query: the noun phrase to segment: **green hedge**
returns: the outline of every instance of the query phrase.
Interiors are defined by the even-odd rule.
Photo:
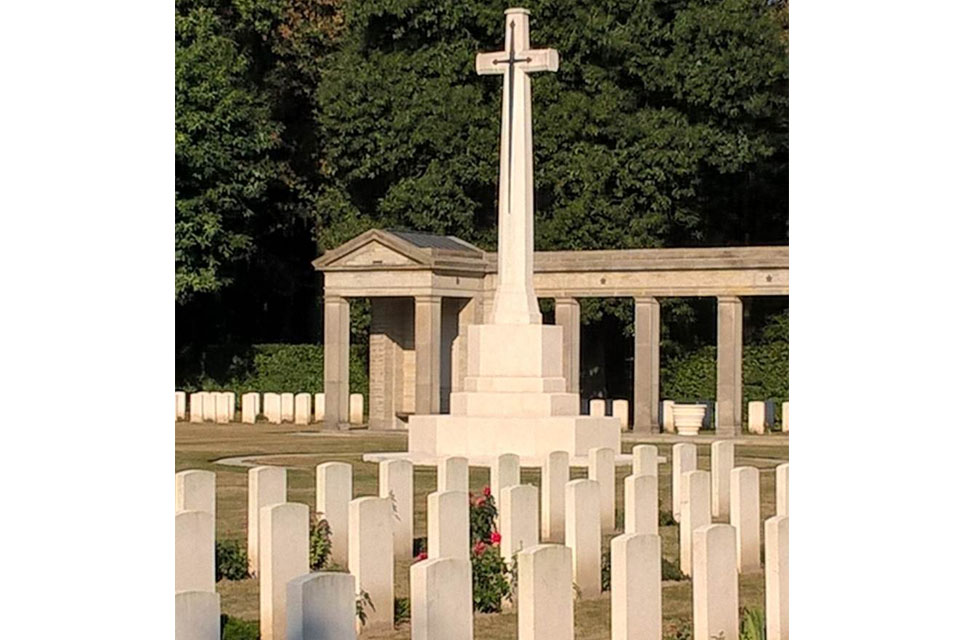
[[[323,346],[315,344],[260,344],[247,346],[209,346],[199,354],[186,354],[177,361],[178,388],[189,392],[197,390],[230,390],[241,394],[248,391],[267,392],[302,392],[317,393],[323,391]],[[367,356],[366,345],[352,344],[350,358],[350,391],[368,397]]]
[[[779,403],[789,399],[789,362],[788,317],[784,314],[775,317],[766,325],[757,343],[745,346],[743,352],[743,388],[744,412],[748,401],[773,399],[778,403],[778,415],[780,410]],[[665,361],[661,369],[661,396],[679,402],[692,402],[700,400],[716,400],[716,346],[706,346],[687,354]]]

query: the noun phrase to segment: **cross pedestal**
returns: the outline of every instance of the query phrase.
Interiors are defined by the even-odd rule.
[[[529,12],[523,8],[506,10],[505,51],[477,55],[476,67],[479,74],[503,74],[498,231],[498,277],[493,306],[492,323],[468,327],[467,372],[463,391],[450,394],[450,415],[413,415],[409,421],[409,458],[426,461],[449,455],[464,456],[477,463],[507,452],[520,456],[522,464],[536,464],[553,451],[568,451],[573,463],[584,461],[591,447],[608,447],[620,455],[620,426],[618,418],[579,416],[579,394],[567,393],[562,364],[563,327],[543,325],[533,286],[533,167],[530,73],[541,71],[557,71],[559,60],[556,50],[529,48]]]

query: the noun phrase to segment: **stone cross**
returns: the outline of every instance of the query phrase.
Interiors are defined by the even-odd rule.
[[[544,71],[557,71],[559,62],[558,52],[553,49],[530,49],[529,32],[529,13],[525,8],[506,9],[505,51],[477,54],[476,69],[480,75],[500,74],[504,77],[502,109],[498,227],[498,278],[493,307],[493,324],[540,324],[541,316],[533,288],[533,166],[530,73]]]

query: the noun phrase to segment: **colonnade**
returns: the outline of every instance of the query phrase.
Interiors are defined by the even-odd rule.
[[[407,297],[372,297],[370,350],[370,427],[376,429],[400,429],[406,414],[434,414],[446,411],[449,392],[461,390],[466,370],[466,326],[484,321],[484,299],[428,295]],[[717,296],[717,435],[727,437],[740,433],[742,421],[743,308],[740,296]],[[635,296],[633,431],[640,434],[659,433],[660,307],[657,297]],[[331,295],[324,300],[324,369],[327,428],[340,428],[348,423],[350,314],[348,298]],[[556,324],[564,328],[563,367],[568,392],[579,393],[580,363],[580,304],[576,298],[556,298]]]

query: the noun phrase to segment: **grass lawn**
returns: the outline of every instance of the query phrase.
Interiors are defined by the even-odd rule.
[[[246,547],[247,468],[217,464],[214,460],[241,455],[256,461],[258,456],[287,454],[291,456],[265,459],[262,463],[287,466],[288,500],[315,508],[314,467],[326,461],[344,461],[354,465],[354,497],[377,495],[377,465],[360,460],[364,452],[406,450],[406,434],[362,431],[300,435],[300,425],[203,425],[176,423],[175,470],[204,469],[217,473],[217,539],[238,539]],[[788,445],[779,441],[775,444],[763,442],[736,445],[736,465],[756,467],[760,470],[762,519],[775,515],[775,466],[788,459]],[[222,581],[217,584],[223,613],[252,621],[258,620],[258,587],[255,578],[241,581]],[[586,640],[601,640],[610,638],[610,605],[608,592],[600,599],[575,603],[576,638]],[[692,621],[691,583],[687,581],[663,583],[664,635],[672,639],[675,626]],[[436,474],[433,468],[414,467],[414,537],[426,536],[426,495],[436,489]],[[479,614],[475,617],[475,639],[494,640],[517,638],[515,613]],[[740,577],[740,606],[763,607],[763,575]],[[660,527],[663,553],[669,560],[678,561],[678,526]],[[396,597],[408,597],[410,557],[396,559]],[[671,502],[671,478],[669,462],[660,466],[659,486],[661,510],[669,510]],[[487,468],[470,467],[470,490],[478,492],[489,482]],[[617,523],[622,523],[623,478],[629,474],[629,467],[617,467]],[[402,624],[392,633],[364,634],[363,638],[405,639],[410,637],[409,624]],[[698,469],[710,469],[709,442],[698,443]],[[523,469],[521,481],[539,486],[539,470]],[[659,452],[669,460],[671,443],[657,441]],[[586,469],[571,469],[571,478],[586,477]],[[608,549],[610,536],[604,536],[604,549]],[[623,443],[625,454],[633,445]]]

